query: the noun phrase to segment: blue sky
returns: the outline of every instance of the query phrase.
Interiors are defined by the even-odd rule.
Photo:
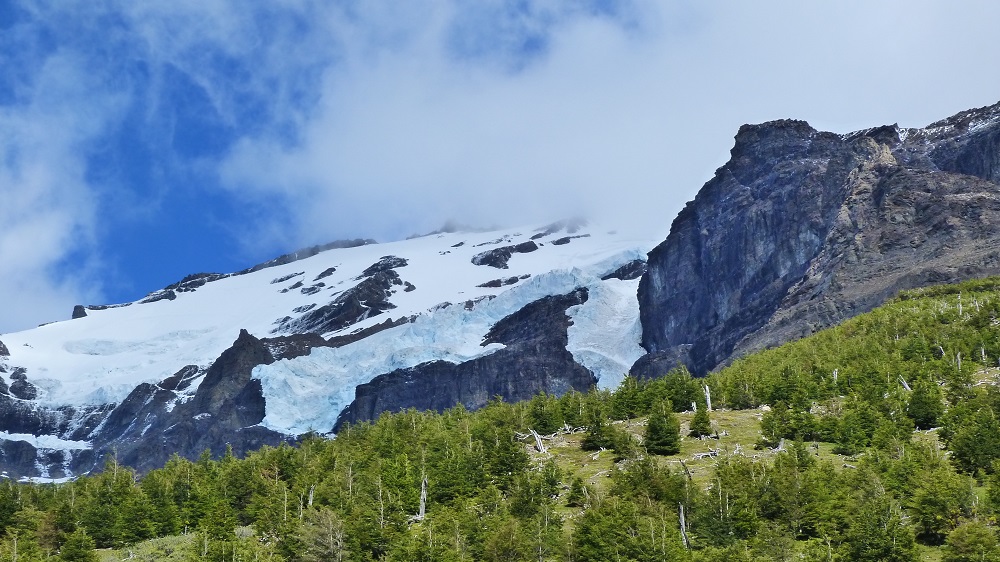
[[[480,225],[532,223],[582,213],[665,237],[672,217],[725,160],[739,124],[789,117],[806,119],[818,128],[843,132],[891,122],[917,127],[969,108],[1000,101],[1000,73],[995,72],[1000,40],[993,27],[1000,13],[996,2],[829,2],[471,0],[238,2],[218,0],[0,2],[0,333],[68,317],[73,304],[130,301],[196,271],[233,271],[299,247],[352,236],[391,240],[434,229],[448,219]]]

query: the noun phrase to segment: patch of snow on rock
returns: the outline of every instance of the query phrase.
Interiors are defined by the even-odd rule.
[[[75,450],[90,449],[92,445],[86,441],[78,441],[62,439],[58,437],[50,435],[37,435],[18,433],[9,433],[5,431],[0,431],[0,440],[17,441],[25,442],[31,445],[37,449],[58,450]]]

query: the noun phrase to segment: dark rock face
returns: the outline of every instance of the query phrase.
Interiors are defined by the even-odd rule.
[[[140,304],[147,304],[164,300],[175,300],[177,296],[174,290],[163,290],[151,294],[142,300],[141,299]]]
[[[634,260],[625,264],[613,271],[603,276],[602,280],[616,279],[623,280],[632,280],[640,278],[646,271],[646,261],[642,260]]]
[[[72,319],[76,319],[86,317],[87,313],[86,308],[82,305],[75,305],[72,312]]]
[[[804,122],[785,120],[740,128],[730,159],[674,220],[669,237],[649,254],[648,270],[640,282],[639,297],[644,347],[654,355],[637,368],[682,360],[696,374],[706,373],[735,357],[797,338],[873,308],[903,289],[1000,273],[1000,188],[997,169],[1000,151],[1000,104],[964,113],[922,129],[878,128],[843,136],[817,131]]]
[[[365,269],[357,279],[360,279],[368,277],[397,268],[408,266],[408,262],[405,258],[401,258],[394,256],[382,256],[379,261]]]
[[[325,278],[330,276],[336,271],[336,267],[329,267],[315,277],[314,281],[318,281]]]
[[[372,244],[377,242],[371,239],[350,239],[348,240],[341,240],[302,249],[256,265],[236,273],[236,275],[241,275],[258,271],[264,269],[292,263],[299,260],[314,256],[324,251],[335,249],[349,248]]]
[[[680,345],[662,352],[649,353],[639,358],[630,369],[630,375],[640,379],[647,380],[657,378],[682,365],[687,365],[691,363],[690,350],[691,345]]]
[[[510,401],[527,399],[541,391],[560,395],[574,388],[583,392],[596,382],[594,374],[574,361],[570,352],[566,350],[570,320],[565,312],[568,307],[586,302],[589,293],[582,288],[565,295],[545,297],[528,305],[494,325],[481,344],[503,343],[506,347],[491,354],[460,364],[435,361],[381,375],[370,382],[357,387],[355,400],[338,418],[337,426],[373,419],[384,411],[396,411],[409,408],[443,410],[461,403],[471,409],[482,407],[496,395]]]
[[[37,396],[37,388],[27,380],[26,372],[24,368],[15,368],[9,377],[12,381],[9,387],[9,393],[15,397],[24,400],[34,400]]]
[[[330,344],[318,334],[312,333],[298,334],[261,339],[261,340],[275,360],[284,359],[289,359],[306,355],[310,353],[313,348],[320,347],[325,347]]]
[[[0,357],[9,357],[10,355],[8,348],[4,345],[2,341],[0,341]]]
[[[298,276],[304,275],[304,272],[296,272],[294,273],[288,274],[276,278],[271,281],[270,284],[277,284],[282,283],[291,279]],[[301,281],[300,284],[301,287]]]
[[[413,321],[415,317],[402,317],[395,320],[388,319],[381,323],[366,328],[360,329],[348,334],[333,336],[326,340],[326,346],[334,348],[341,347],[361,340],[367,337],[390,328],[402,325]]]
[[[532,240],[520,244],[496,248],[477,254],[471,260],[474,265],[485,265],[501,269],[508,269],[508,262],[514,253],[528,253],[537,250],[539,246]]]
[[[319,282],[314,285],[307,287],[301,289],[300,292],[303,294],[310,295],[315,294],[321,291],[325,287],[325,283]]]
[[[553,241],[552,244],[555,245],[564,245],[570,243],[572,239],[581,238],[585,238],[591,236],[588,234],[581,234],[583,235],[570,236],[562,237]]]
[[[12,376],[13,381],[9,387],[9,393],[15,397],[24,400],[34,400],[37,396],[37,388],[31,383],[24,378],[20,379],[16,379]]]
[[[404,284],[398,275],[392,268],[369,275],[355,286],[344,291],[331,302],[323,306],[313,309],[296,319],[283,319],[275,332],[290,333],[304,333],[311,332],[320,334],[342,329],[355,323],[364,318],[375,316],[396,307],[388,300],[393,286],[400,286]]]
[[[487,288],[500,288],[498,287],[513,285],[522,280],[530,278],[530,274],[526,274],[519,276],[513,276],[505,278],[494,279],[478,285],[476,287]]]
[[[179,292],[192,292],[210,282],[229,277],[229,274],[207,273],[196,273],[185,277],[179,282],[169,285],[162,290],[167,291],[173,290]]]
[[[221,354],[208,370],[192,402],[197,411],[213,414],[219,412],[228,401],[250,383],[251,370],[258,365],[274,363],[274,358],[266,345],[260,340],[251,335],[245,330],[241,330],[239,336],[232,346]],[[262,409],[260,419],[264,419]]]
[[[160,466],[174,453],[193,459],[206,449],[216,455],[221,454],[228,443],[238,455],[265,445],[276,445],[288,438],[257,425],[265,418],[264,400],[260,381],[251,378],[253,367],[275,361],[271,349],[279,349],[283,354],[292,355],[324,340],[309,336],[261,341],[243,330],[231,348],[223,352],[207,371],[202,372],[195,366],[188,366],[158,384],[140,384],[108,415],[94,443],[95,461],[99,461],[107,451],[116,450],[120,461],[143,471]],[[205,375],[193,397],[185,401],[177,398],[190,394],[189,388],[201,375]],[[80,472],[97,467],[74,462]]]

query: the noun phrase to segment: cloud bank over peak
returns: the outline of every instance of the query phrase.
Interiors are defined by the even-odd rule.
[[[642,95],[640,64],[620,65],[641,49],[614,21],[584,20],[565,24],[554,37],[547,37],[546,53],[512,70],[507,52],[489,56],[485,64],[450,49],[448,26],[432,25],[408,39],[409,44],[369,60],[367,53],[329,70],[323,79],[323,95],[296,143],[286,144],[269,137],[248,138],[236,145],[226,162],[224,175],[227,185],[283,196],[306,231],[323,229],[333,215],[358,218],[345,228],[401,235],[438,226],[449,216],[473,223],[532,221],[593,211],[598,197],[617,184],[635,182],[630,170],[639,162],[655,158],[657,129],[627,100]],[[646,188],[667,175],[662,169],[658,178],[645,178]]]
[[[310,1],[248,3],[231,0],[179,0],[165,4],[120,1],[41,4],[17,0],[0,4],[0,297],[0,332],[66,317],[75,302],[132,300],[195,271],[232,271],[298,247],[346,237],[396,239],[437,228],[449,218],[470,225],[514,225],[579,215],[664,238],[676,213],[725,159],[739,125],[789,117],[805,119],[818,128],[842,132],[888,123],[917,127],[964,109],[1000,100],[1000,74],[989,72],[1000,43],[992,23],[1000,19],[1000,5],[961,0],[944,5],[928,0],[850,1],[833,4],[714,2],[523,0]]]

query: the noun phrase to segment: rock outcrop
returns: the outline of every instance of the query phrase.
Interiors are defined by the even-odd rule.
[[[498,395],[507,401],[525,400],[542,391],[559,396],[572,389],[586,392],[596,381],[592,372],[577,363],[566,348],[568,341],[567,330],[571,322],[565,311],[570,307],[587,302],[588,290],[581,288],[567,294],[545,297],[531,303],[496,323],[485,337],[482,344],[499,343],[506,347],[490,354],[459,364],[442,361],[435,361],[387,373],[357,387],[355,400],[339,415],[337,425],[375,419],[381,412],[404,410],[408,408],[444,410],[460,403],[471,410],[479,408]]]
[[[500,269],[507,269],[509,261],[513,254],[518,253],[528,253],[538,250],[538,245],[532,240],[514,245],[506,246],[485,251],[474,256],[471,260],[473,264],[489,266]]]
[[[290,439],[258,425],[265,417],[265,404],[259,380],[250,378],[254,367],[275,362],[267,343],[242,330],[237,339],[204,373],[195,366],[188,366],[158,384],[141,383],[109,414],[94,446],[99,461],[102,451],[116,451],[120,461],[143,471],[160,466],[174,453],[192,459],[206,449],[219,456],[228,444],[238,455],[266,445],[275,445]],[[189,389],[203,373],[204,377],[192,398]],[[284,348],[296,348],[287,341],[280,341]],[[92,468],[79,465],[77,472]]]
[[[903,289],[1000,274],[1000,108],[1000,104],[962,113],[919,130],[887,126],[845,135],[817,131],[804,122],[785,120],[740,128],[730,159],[673,221],[669,237],[649,254],[648,269],[640,282],[639,295],[644,348],[652,354],[638,362],[632,371],[650,377],[681,361],[701,375],[741,355],[798,338],[873,308]]]
[[[381,314],[396,307],[389,300],[394,286],[402,286],[403,282],[394,269],[384,269],[363,277],[362,281],[355,286],[344,291],[328,304],[311,310],[297,319],[286,318],[278,321],[279,326],[274,332],[290,334],[311,332],[321,334],[342,329],[363,319]]]

